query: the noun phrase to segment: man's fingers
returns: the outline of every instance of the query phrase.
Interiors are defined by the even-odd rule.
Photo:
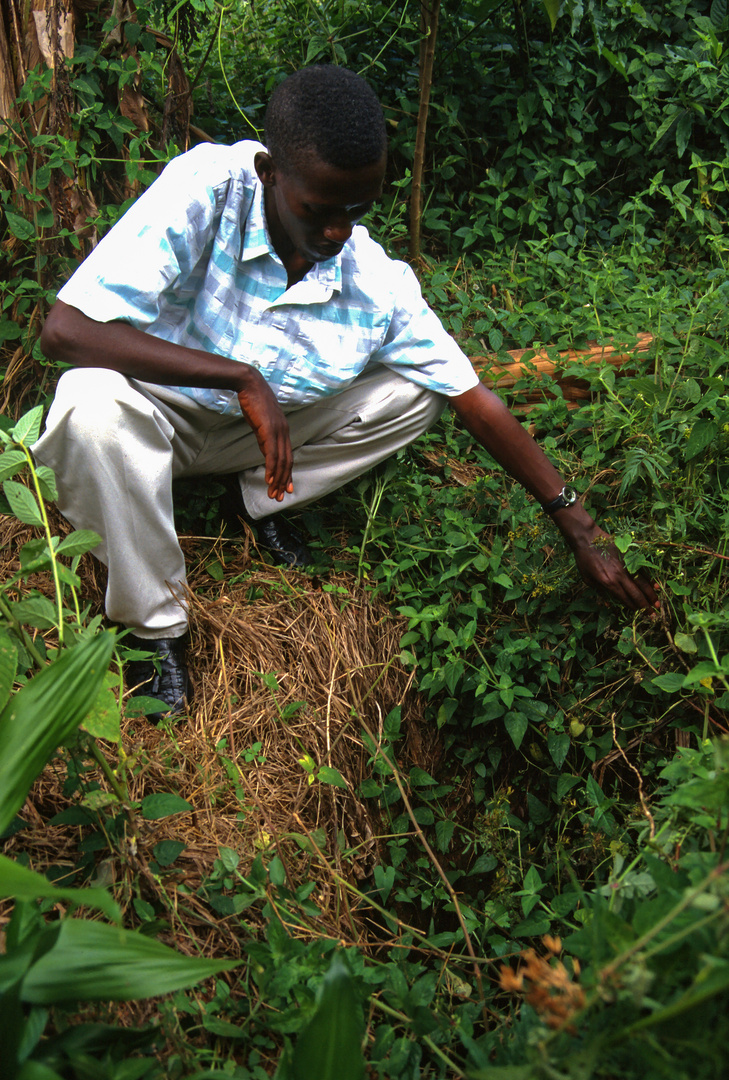
[[[659,604],[658,596],[650,583],[640,574],[633,576],[628,573],[617,549],[612,545],[601,550],[598,558],[593,557],[595,549],[591,548],[586,558],[578,558],[578,565],[586,581],[598,586],[603,594],[622,604],[631,611],[655,609]]]
[[[268,439],[262,440],[261,448],[264,456],[265,474],[269,497],[278,501],[282,501],[284,494],[293,492],[293,480],[292,476],[293,462],[293,454],[287,425],[279,427]]]
[[[624,569],[621,577],[616,581],[603,586],[604,591],[617,599],[632,611],[644,609],[649,610],[659,606],[658,597],[649,582],[639,576],[632,577]]]

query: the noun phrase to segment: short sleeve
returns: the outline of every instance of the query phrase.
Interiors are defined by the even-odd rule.
[[[447,333],[440,320],[424,300],[418,281],[410,267],[399,261],[389,260],[389,271],[393,276],[390,287],[395,297],[394,309],[388,330],[381,346],[371,360],[387,366],[420,385],[449,397],[458,396],[478,384],[479,379],[470,362],[452,337]]]
[[[210,154],[200,153],[215,148],[199,147],[170,162],[156,181],[130,208],[90,254],[59,293],[59,299],[98,321],[125,320],[140,329],[146,329],[158,319],[162,302],[181,288],[201,257],[215,232],[231,175],[218,168],[211,168]]]

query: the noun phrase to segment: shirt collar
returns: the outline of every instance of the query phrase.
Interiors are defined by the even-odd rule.
[[[265,217],[263,186],[256,177],[253,198],[244,227],[241,262],[246,262],[264,255],[269,255],[280,264],[280,260],[272,245]],[[316,283],[320,290],[330,295],[335,292],[342,292],[342,251],[330,259],[316,263],[302,281],[308,283]]]

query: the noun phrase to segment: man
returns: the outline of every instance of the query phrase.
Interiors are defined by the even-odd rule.
[[[275,90],[265,117],[265,145],[201,146],[174,160],[92,253],[60,293],[41,336],[46,356],[75,366],[63,376],[35,456],[56,471],[61,512],[77,527],[95,529],[103,538],[95,554],[108,565],[107,615],[134,631],[127,641],[157,653],[159,670],[137,665],[131,674],[175,713],[184,710],[188,691],[183,642],[186,626],[184,561],[173,525],[172,480],[182,476],[238,473],[234,507],[282,561],[303,562],[307,551],[276,511],[306,503],[339,487],[416,438],[436,420],[446,398],[470,433],[545,506],[569,544],[583,577],[635,610],[658,604],[651,584],[627,574],[617,552],[528,434],[494,394],[481,385],[471,365],[425,304],[411,269],[388,258],[357,224],[381,194],[386,162],[386,135],[381,107],[365,80],[339,67],[310,67],[293,74]]]

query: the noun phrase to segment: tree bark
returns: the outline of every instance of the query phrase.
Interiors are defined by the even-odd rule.
[[[420,44],[419,71],[419,107],[413,163],[410,211],[410,237],[409,252],[411,261],[416,261],[420,258],[422,201],[422,187],[424,171],[426,134],[440,6],[440,0],[421,0],[421,26],[422,36]]]

